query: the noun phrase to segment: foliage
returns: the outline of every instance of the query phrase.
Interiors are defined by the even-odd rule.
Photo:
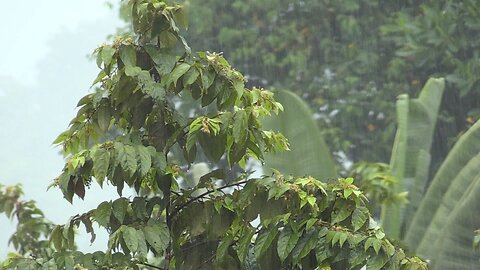
[[[190,35],[197,49],[213,48],[225,54],[239,70],[246,74],[251,83],[291,90],[306,100],[316,114],[327,143],[335,155],[344,152],[351,161],[388,162],[394,137],[395,107],[392,101],[400,94],[417,95],[430,77],[446,77],[447,89],[435,134],[430,171],[435,171],[449,152],[453,141],[479,118],[478,92],[478,35],[480,30],[478,22],[479,11],[475,0],[463,1],[378,1],[368,0],[306,1],[296,2],[277,0],[239,1],[207,0],[203,1],[186,1],[193,19]]]
[[[108,184],[116,187],[119,197],[100,203],[96,209],[72,217],[63,225],[51,226],[32,202],[18,202],[19,188],[7,188],[1,195],[1,209],[10,216],[15,201],[20,231],[16,239],[18,252],[3,262],[0,269],[233,269],[240,269],[253,256],[253,264],[269,270],[273,265],[289,269],[294,268],[359,269],[366,265],[367,269],[426,269],[426,264],[415,257],[407,257],[401,248],[394,247],[371,218],[362,193],[353,183],[352,177],[327,184],[311,177],[286,177],[279,174],[253,179],[247,173],[225,186],[216,186],[216,181],[225,177],[224,169],[216,169],[202,176],[194,189],[183,189],[178,185],[181,180],[187,178],[186,167],[195,162],[198,147],[214,164],[224,155],[230,167],[236,164],[245,165],[249,158],[263,160],[264,153],[288,149],[288,143],[282,134],[262,129],[260,119],[283,109],[270,92],[259,88],[245,89],[243,76],[232,68],[221,55],[213,53],[192,54],[178,27],[187,25],[184,11],[181,6],[169,6],[157,0],[133,0],[128,2],[135,36],[116,38],[112,44],[104,44],[95,51],[100,72],[94,83],[95,91],[79,100],[77,116],[71,121],[69,128],[53,142],[62,146],[67,159],[64,169],[53,185],[61,190],[66,200],[72,203],[75,196],[82,199],[95,182],[101,187]],[[75,231],[82,225],[91,236],[91,241],[95,240],[94,223],[109,232],[109,240],[105,251],[86,253],[75,250]],[[204,110],[193,115],[183,115],[175,108],[175,99],[190,95]],[[135,189],[140,195],[132,198],[122,197],[122,191],[127,187]],[[184,153],[182,157],[174,155],[174,148]],[[22,230],[25,224],[32,224],[24,234]]]
[[[447,89],[442,104],[442,109],[436,131],[435,144],[432,154],[433,169],[438,168],[444,158],[448,153],[454,140],[479,119],[479,81],[477,75],[479,68],[478,40],[474,38],[480,33],[480,25],[477,18],[480,14],[476,0],[458,1],[452,1],[442,0],[421,2],[409,9],[400,10],[396,15],[393,21],[381,27],[382,34],[397,45],[396,57],[390,61],[397,65],[407,67],[408,73],[413,79],[421,82],[432,76],[446,77]]]
[[[410,203],[404,209],[399,205],[385,205],[382,214],[382,225],[389,236],[399,240],[407,229],[412,217],[419,205],[428,182],[430,163],[431,159],[430,150],[433,139],[433,134],[444,89],[444,79],[438,79],[432,78],[426,84],[422,90],[418,98],[409,100],[408,95],[400,95],[397,101],[397,118],[398,126],[390,164],[393,173],[399,181],[396,186],[397,192],[408,191]]]
[[[310,1],[295,2],[279,0],[241,1],[208,0],[200,2],[186,1],[193,20],[189,36],[194,42],[197,49],[212,48],[218,51],[223,51],[233,64],[246,74],[250,83],[290,90],[298,94],[308,102],[314,112],[319,115],[319,122],[328,144],[332,148],[334,153],[343,152],[354,161],[387,160],[390,150],[388,146],[393,139],[394,129],[394,109],[391,101],[400,93],[410,91],[410,83],[392,83],[387,73],[388,61],[393,55],[393,42],[381,40],[379,27],[387,21],[389,14],[403,6],[396,3],[389,4],[366,0]],[[396,75],[404,76],[401,70],[393,70]]]
[[[283,173],[294,175],[309,175],[321,179],[336,179],[338,175],[331,153],[324,141],[320,130],[317,123],[313,120],[311,112],[303,100],[291,92],[278,90],[274,92],[276,100],[280,102],[284,108],[279,117],[273,117],[265,119],[262,124],[265,128],[278,131],[285,135],[289,140],[291,150],[280,155],[270,154],[266,154],[264,168],[268,168],[281,169]]]
[[[408,203],[408,192],[403,191],[401,192],[396,192],[396,187],[398,184],[398,180],[392,173],[389,165],[382,163],[369,163],[359,162],[354,165],[350,172],[350,174],[357,182],[358,187],[363,191],[369,200],[368,208],[373,213],[377,213],[382,206],[403,205]]]
[[[474,125],[457,142],[445,161],[435,175],[430,186],[426,192],[420,206],[415,214],[405,237],[406,243],[413,249],[426,256],[435,258],[447,249],[461,251],[463,256],[456,258],[454,253],[449,253],[448,259],[453,264],[450,269],[473,269],[470,262],[477,261],[478,256],[473,250],[472,246],[474,235],[474,231],[480,227],[480,221],[471,217],[472,209],[477,209],[477,183],[480,165],[478,155],[480,147],[479,140],[480,120]],[[432,249],[432,242],[436,243]]]
[[[33,257],[49,257],[53,251],[49,248],[48,237],[54,225],[46,219],[42,211],[36,206],[35,201],[26,201],[21,199],[23,192],[21,185],[11,186],[4,186],[0,183],[0,214],[2,213],[12,220],[15,219],[17,224],[15,233],[10,237],[9,242],[20,254]]]

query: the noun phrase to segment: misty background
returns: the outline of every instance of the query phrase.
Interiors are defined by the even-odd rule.
[[[75,114],[76,102],[88,92],[91,84],[98,72],[96,65],[89,57],[96,47],[107,40],[107,36],[114,34],[117,28],[122,26],[116,7],[110,7],[106,1],[88,0],[74,2],[57,0],[41,1],[26,0],[28,1],[3,1],[0,13],[0,54],[0,183],[7,185],[19,183],[23,185],[26,200],[35,200],[48,219],[56,223],[63,224],[74,214],[84,212],[94,208],[106,198],[112,198],[116,192],[112,187],[102,190],[94,184],[84,200],[74,199],[73,207],[63,198],[60,190],[53,188],[47,191],[48,186],[63,168],[64,161],[57,148],[53,146],[52,142],[60,132],[64,131]],[[3,216],[0,216],[0,257],[5,258],[7,253],[14,248],[7,246],[8,239],[14,230],[15,224]],[[107,235],[97,234],[97,241],[90,247],[88,235],[79,229],[79,248],[84,251],[98,249],[106,245]]]

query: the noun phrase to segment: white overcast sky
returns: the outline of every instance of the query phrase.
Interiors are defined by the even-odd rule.
[[[26,0],[18,1],[0,0],[0,75],[8,75],[24,83],[34,83],[37,73],[35,65],[42,58],[48,50],[47,42],[55,34],[66,29],[72,31],[78,28],[82,23],[93,22],[105,17],[111,17],[116,18],[116,12],[107,8],[106,1],[102,0],[84,0],[80,1],[62,0]]]
[[[97,186],[87,191],[86,201],[76,200],[73,206],[63,199],[59,190],[46,191],[47,186],[60,172],[64,164],[58,150],[50,144],[60,132],[66,129],[70,120],[75,114],[75,106],[79,98],[86,94],[98,71],[95,63],[86,58],[98,45],[106,41],[107,35],[115,33],[117,27],[121,26],[117,11],[107,7],[105,0],[84,0],[80,1],[62,0],[28,0],[18,1],[0,0],[0,183],[11,184],[19,182],[23,184],[26,198],[35,200],[49,219],[57,223],[65,223],[71,215],[91,209],[103,200],[108,200],[115,196],[114,190],[101,191]],[[14,228],[14,224],[0,214],[0,261],[5,258],[8,250],[6,243]],[[80,248],[85,251],[105,246],[106,235],[100,235],[100,241],[89,248],[87,237],[80,237]]]

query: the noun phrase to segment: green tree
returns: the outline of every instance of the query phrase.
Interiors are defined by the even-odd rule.
[[[334,153],[344,152],[352,162],[364,161],[388,163],[395,132],[395,107],[393,102],[400,93],[416,96],[431,76],[446,78],[446,88],[439,119],[435,132],[431,166],[433,171],[438,168],[456,139],[479,118],[478,62],[479,9],[476,1],[401,1],[347,0],[327,1],[310,0],[295,2],[282,0],[234,1],[208,0],[202,2],[187,1],[193,21],[189,37],[199,49],[213,49],[223,52],[239,70],[243,72],[253,84],[291,90],[306,100],[316,114],[327,143]]]
[[[262,161],[264,153],[288,149],[288,143],[281,134],[262,129],[260,119],[281,110],[282,106],[273,99],[273,94],[263,89],[245,88],[243,76],[232,68],[221,55],[213,53],[192,53],[178,29],[187,25],[182,6],[171,6],[157,0],[132,0],[127,3],[131,13],[134,36],[117,37],[111,44],[104,44],[95,51],[100,72],[94,83],[95,91],[80,99],[78,114],[71,122],[68,130],[59,135],[54,143],[62,145],[67,159],[64,169],[52,185],[60,189],[67,201],[73,203],[74,197],[85,198],[88,189],[96,183],[101,187],[108,184],[116,187],[119,197],[102,202],[96,209],[73,216],[63,225],[52,226],[32,202],[21,201],[19,187],[7,187],[0,190],[0,211],[17,218],[20,233],[11,239],[17,251],[2,263],[1,269],[236,269],[257,265],[263,269],[279,268],[294,268],[359,269],[366,265],[368,269],[426,269],[426,265],[416,257],[407,257],[401,248],[394,247],[371,218],[362,193],[353,183],[351,178],[325,183],[311,177],[289,177],[277,173],[259,178],[251,178],[248,173],[223,186],[216,185],[215,180],[224,178],[224,169],[216,169],[202,176],[194,189],[183,189],[178,182],[189,177],[183,164],[195,163],[198,147],[214,163],[225,155],[230,167],[236,164],[244,166],[250,157]],[[105,250],[88,253],[79,252],[75,245],[75,230],[82,225],[95,241],[94,223],[109,232],[109,240]],[[203,112],[184,116],[174,104],[183,96],[188,96],[201,105]],[[139,195],[131,199],[121,195],[126,187],[135,189]],[[183,156],[173,155],[175,147]]]

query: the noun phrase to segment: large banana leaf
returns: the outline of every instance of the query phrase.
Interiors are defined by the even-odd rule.
[[[454,270],[471,270],[480,268],[479,257],[478,251],[473,248],[474,231],[480,228],[480,216],[477,212],[480,206],[480,173],[477,176],[471,179],[469,185],[462,187],[465,192],[462,197],[448,216],[448,219],[444,217],[444,225],[436,241],[430,244],[430,248],[435,251],[432,255],[432,265],[431,269]],[[479,159],[477,154],[476,161],[477,167],[480,167]]]
[[[430,150],[438,112],[444,89],[444,78],[433,78],[428,80],[417,99],[409,99],[408,95],[400,95],[397,101],[397,116],[398,126],[390,164],[392,169],[392,173],[399,181],[396,186],[397,192],[408,191],[410,203],[405,207],[394,205],[385,206],[382,210],[382,225],[389,236],[396,239],[400,239],[402,235],[402,230],[408,227],[411,217],[416,211],[421,200],[428,177],[428,171],[430,163]]]
[[[454,208],[451,207],[457,207],[454,200],[458,200],[461,193],[461,189],[465,190],[469,187],[468,183],[473,179],[472,175],[475,175],[476,166],[480,166],[475,157],[480,153],[480,121],[478,121],[459,139],[435,175],[421,203],[419,208],[413,217],[410,227],[406,234],[405,239],[406,244],[413,250],[417,250],[424,255],[428,255],[432,254],[431,246],[439,235],[438,231],[442,230],[448,213]],[[474,211],[478,208],[473,208],[469,211]],[[471,212],[472,216],[475,213]]]
[[[289,141],[291,151],[274,154],[267,154],[265,157],[265,168],[273,168],[278,170],[285,174],[298,175],[296,176],[309,175],[324,180],[336,178],[337,174],[336,168],[330,152],[324,141],[321,133],[316,123],[308,106],[303,100],[293,93],[289,91],[282,91],[276,90],[274,98],[283,105],[284,111],[276,117],[269,117],[263,123],[263,128],[267,130],[269,129],[281,132]]]

